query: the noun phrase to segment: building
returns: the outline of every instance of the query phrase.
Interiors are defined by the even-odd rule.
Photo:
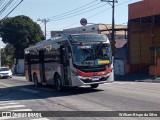
[[[142,0],[144,1],[137,2],[129,5],[129,14],[128,27],[129,31],[128,32],[129,52],[129,56],[130,72],[134,72],[145,73],[152,75],[160,75],[160,0]]]

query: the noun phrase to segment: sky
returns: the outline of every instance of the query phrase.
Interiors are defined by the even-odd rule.
[[[100,23],[111,24],[112,22],[112,8],[110,4],[106,2],[101,2],[101,0],[23,0],[23,1],[8,17],[12,17],[20,15],[24,15],[29,17],[34,21],[38,23],[41,27],[42,31],[44,31],[44,25],[41,21],[37,21],[37,19],[49,19],[49,21],[46,26],[47,30],[47,38],[50,38],[50,31],[56,31],[71,28],[77,27],[81,26],[79,21],[83,18],[87,18],[88,23],[93,23],[97,24]],[[115,3],[115,24],[127,24],[128,18],[128,4],[134,3],[142,0],[118,0],[118,3]],[[0,42],[0,46],[4,46],[5,45],[1,42]],[[1,37],[0,40],[1,41]]]

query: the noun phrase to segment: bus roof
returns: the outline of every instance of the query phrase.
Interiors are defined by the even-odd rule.
[[[56,38],[52,38],[44,40],[41,41],[36,43],[36,44],[25,49],[25,52],[27,50],[31,50],[46,44],[51,43],[58,43],[63,41],[67,41],[70,35],[72,37],[73,41],[71,42],[75,41],[73,42],[78,42],[91,41],[91,40],[95,42],[106,42],[104,40],[100,40],[98,37],[93,39],[92,35],[93,36],[96,35],[100,36],[104,36],[104,34],[90,33],[79,33],[77,34],[65,34],[62,36],[57,38],[56,36]],[[87,36],[85,37],[81,37],[81,36],[85,35]],[[107,39],[108,41],[108,38]]]

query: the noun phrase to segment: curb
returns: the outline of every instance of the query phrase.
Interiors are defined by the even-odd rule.
[[[153,80],[135,80],[135,82],[145,82],[156,83],[160,83],[160,80],[155,80],[157,79]]]
[[[26,76],[23,74],[13,74],[13,76]]]

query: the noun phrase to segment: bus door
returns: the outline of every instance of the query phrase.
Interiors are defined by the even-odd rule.
[[[64,80],[63,78],[64,82],[64,85],[69,85],[69,70],[68,72],[69,65],[68,52],[68,50],[66,46],[62,45],[60,48],[61,62],[61,63],[63,66],[63,73],[62,71],[63,76]]]
[[[32,80],[31,67],[31,55],[29,54],[28,53],[26,57],[27,61],[27,65],[28,63],[27,67],[29,68],[27,68],[28,72],[27,70],[28,74],[28,77],[29,81],[33,81]]]
[[[42,83],[46,84],[45,73],[44,59],[44,51],[39,51],[39,64],[40,72],[40,76],[42,84],[44,84]]]

